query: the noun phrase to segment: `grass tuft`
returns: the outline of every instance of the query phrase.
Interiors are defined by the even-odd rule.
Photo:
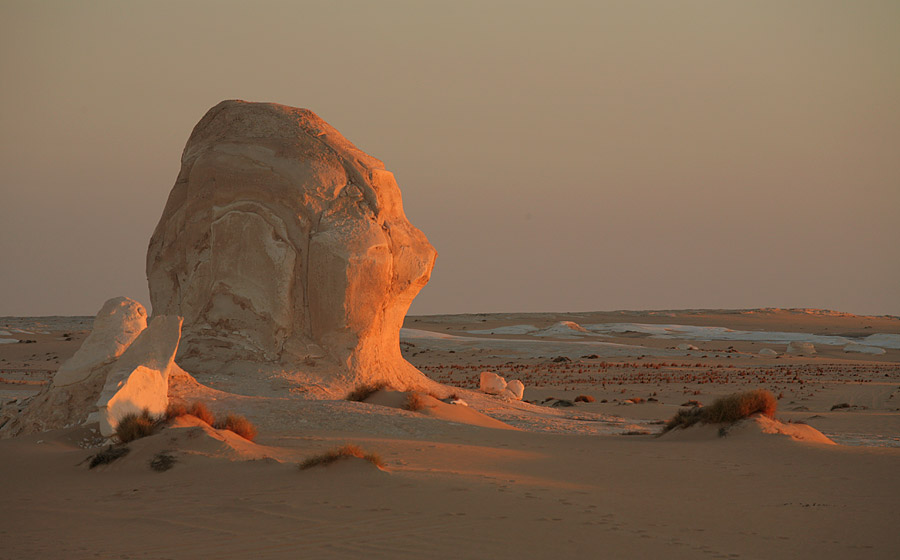
[[[115,435],[123,444],[138,439],[152,435],[161,425],[164,418],[158,418],[151,415],[149,410],[145,409],[141,414],[126,414],[119,422],[115,431]]]
[[[108,448],[92,456],[89,464],[89,468],[92,469],[99,465],[108,464],[128,454],[130,450],[128,447],[117,447],[109,446]]]
[[[373,394],[388,387],[387,383],[381,382],[376,383],[364,384],[359,385],[346,396],[346,400],[351,401],[361,402],[365,400]]]
[[[248,420],[244,416],[231,414],[227,414],[224,421],[216,423],[215,428],[229,430],[238,435],[252,442],[257,434],[257,428]]]
[[[170,403],[167,407],[165,415],[166,420],[169,421],[179,417],[187,415],[188,411],[185,405],[180,403]]]
[[[329,465],[341,460],[353,457],[365,459],[377,467],[380,468],[384,467],[384,463],[379,455],[372,453],[367,453],[359,447],[355,445],[346,445],[341,447],[307,459],[298,465],[300,470],[304,470],[315,467]]]
[[[204,403],[198,401],[193,403],[188,409],[187,413],[196,417],[211,426],[216,425],[216,420],[213,414]]]
[[[150,462],[149,465],[152,470],[159,472],[163,472],[172,468],[177,461],[176,461],[175,457],[167,452],[163,451],[156,454]]]
[[[424,409],[427,405],[424,396],[420,393],[415,392],[411,392],[407,394],[407,398],[403,406],[404,410],[414,411],[418,411]]]
[[[680,409],[673,418],[668,421],[664,427],[662,433],[669,431],[677,427],[688,427],[698,423],[710,424],[727,423],[732,423],[757,413],[770,417],[774,417],[777,407],[777,400],[773,394],[766,390],[759,389],[752,391],[730,395],[717,400],[707,407],[696,407],[689,409]]]

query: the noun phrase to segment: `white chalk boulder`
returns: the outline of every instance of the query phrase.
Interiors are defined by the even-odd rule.
[[[772,349],[768,348],[763,348],[757,353],[761,356],[766,357],[773,357],[778,355],[778,352]]]
[[[119,297],[107,300],[94,319],[92,330],[75,354],[60,367],[53,379],[53,384],[58,387],[62,387],[83,381],[88,378],[95,367],[116,360],[147,326],[147,312],[140,303],[125,297]]]
[[[683,343],[676,346],[677,350],[687,351],[695,351],[700,349],[696,346],[691,344]]]
[[[182,321],[180,317],[164,316],[154,316],[147,327],[129,347],[116,362],[107,377],[96,404],[99,415],[100,430],[102,435],[109,436],[114,433],[120,420],[128,414],[140,414],[145,409],[153,415],[160,415],[165,412],[168,402],[168,379],[170,371],[175,368],[174,359],[179,343]]]
[[[499,395],[507,388],[507,384],[504,378],[492,372],[485,371],[480,374],[480,390],[485,393]]]
[[[505,390],[510,393],[511,398],[518,400],[522,400],[524,393],[524,384],[519,380],[514,380],[507,383]]]
[[[178,363],[193,373],[228,372],[247,376],[262,371],[292,371],[292,379],[308,376],[309,386],[343,388],[361,383],[385,382],[397,388],[427,385],[430,381],[400,355],[399,330],[410,303],[429,279],[436,255],[427,238],[406,219],[397,182],[381,161],[361,151],[312,111],[274,104],[225,101],[210,109],[192,131],[183,153],[181,169],[150,243],[146,263],[153,313],[184,317]]]

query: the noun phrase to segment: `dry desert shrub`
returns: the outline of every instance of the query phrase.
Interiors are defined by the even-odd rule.
[[[115,435],[121,443],[125,443],[151,435],[160,427],[162,418],[158,418],[151,415],[149,410],[145,409],[141,414],[126,414],[119,422],[115,431]]]
[[[90,458],[89,468],[92,469],[99,465],[108,464],[126,455],[131,450],[127,447],[116,447],[110,446],[105,450],[101,451]]]
[[[216,421],[215,417],[205,404],[199,401],[193,403],[188,410],[187,413],[196,417],[211,426],[215,425]]]
[[[170,403],[167,407],[165,415],[166,420],[172,420],[181,416],[189,414],[185,405],[180,403]]]
[[[380,469],[385,465],[379,455],[372,453],[367,453],[359,447],[355,445],[346,445],[341,447],[307,459],[298,465],[300,470],[304,470],[318,466],[323,466],[332,464],[340,460],[355,457],[365,459]]]
[[[238,435],[252,442],[257,434],[257,428],[248,420],[244,416],[231,414],[227,414],[225,420],[221,422],[217,422],[215,426],[218,429],[222,429],[229,430]]]
[[[666,432],[677,427],[688,427],[697,423],[732,423],[757,413],[773,418],[777,407],[777,400],[773,394],[766,390],[758,389],[721,398],[706,407],[697,407],[689,409],[680,409],[673,418],[666,423],[662,433]]]
[[[595,398],[589,395],[578,395],[574,400],[574,402],[581,402],[590,403],[595,402]]]
[[[156,454],[150,462],[149,465],[152,470],[159,472],[163,472],[172,468],[175,462],[177,462],[174,456],[167,452],[163,451]]]
[[[379,383],[360,384],[346,396],[346,400],[359,402],[363,401],[375,393],[388,387],[387,384],[383,382],[377,382]]]
[[[171,404],[167,409],[165,419],[171,420],[180,416],[189,415],[194,416],[217,429],[224,430],[228,430],[252,442],[258,433],[257,428],[247,419],[243,416],[228,413],[224,420],[218,420],[203,402],[198,401],[193,403],[188,409],[182,405]]]
[[[421,410],[427,406],[423,395],[419,393],[415,392],[411,392],[407,394],[407,398],[403,406],[405,410],[413,411],[417,411]]]

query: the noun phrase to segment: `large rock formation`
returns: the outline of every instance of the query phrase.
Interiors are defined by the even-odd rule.
[[[380,161],[364,153],[311,111],[273,104],[224,101],[213,108],[198,122],[183,152],[182,167],[149,246],[147,268],[153,313],[184,317],[178,363],[192,373],[263,370],[305,372],[310,382],[335,388],[368,381],[384,381],[398,387],[420,384],[426,379],[399,354],[398,331],[414,297],[428,281],[436,253],[423,234],[406,220],[395,178]]]

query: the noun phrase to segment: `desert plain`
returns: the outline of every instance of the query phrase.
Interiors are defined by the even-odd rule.
[[[89,460],[113,442],[82,425],[0,440],[0,502],[6,517],[0,527],[0,557],[7,558],[748,558],[896,558],[900,552],[900,317],[867,317],[817,310],[759,309],[407,316],[399,341],[403,356],[433,381],[418,410],[404,410],[405,396],[385,390],[365,402],[311,396],[286,373],[263,376],[196,374],[196,382],[169,385],[171,402],[204,402],[215,414],[241,413],[259,429],[254,442],[186,416],[147,437],[127,443],[128,454],[90,469]],[[41,390],[90,333],[92,317],[2,317],[0,327],[0,398],[11,407]],[[746,420],[730,426],[702,425],[658,435],[679,409],[751,389],[767,389],[779,399],[775,416],[787,433],[767,433],[762,423]],[[381,468],[356,457],[300,471],[297,464],[347,443],[381,456]],[[479,377],[484,370],[525,384],[523,400],[480,392]],[[790,342],[814,344],[800,352],[787,353]],[[153,469],[161,457],[168,457],[166,470]]]

